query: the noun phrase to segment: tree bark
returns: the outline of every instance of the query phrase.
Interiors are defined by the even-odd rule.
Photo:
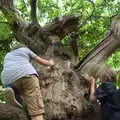
[[[77,16],[65,16],[61,18],[58,18],[55,20],[50,24],[49,25],[42,28],[39,24],[34,24],[34,21],[30,24],[28,24],[18,18],[14,9],[10,10],[3,8],[2,9],[3,13],[7,19],[11,27],[11,29],[14,33],[18,41],[25,44],[26,45],[35,52],[40,55],[47,58],[52,58],[56,60],[57,66],[53,68],[48,68],[41,66],[37,66],[35,62],[34,64],[39,74],[40,72],[40,84],[44,102],[45,106],[45,114],[46,120],[101,120],[100,108],[99,108],[98,104],[91,104],[89,100],[89,85],[87,81],[81,76],[81,69],[76,72],[76,71],[73,66],[76,64],[76,55],[67,50],[61,46],[62,45],[56,46],[52,44],[52,41],[56,40],[58,41],[62,40],[65,36],[74,31],[76,31],[79,21],[79,17]],[[27,120],[26,112],[14,106],[12,106],[5,104],[0,104],[0,120]],[[82,63],[84,63],[88,66],[84,67],[84,72],[88,72],[87,70],[89,66],[90,68],[91,72],[94,67],[90,67],[93,65],[87,64],[88,62],[91,63],[94,61],[94,58],[100,58],[94,56],[94,52],[99,53],[95,51],[97,51],[102,47],[104,47],[104,44],[99,44],[97,48],[91,52],[88,58],[88,56],[84,59]],[[112,34],[114,39],[112,40],[116,40],[116,36],[118,38],[119,29]],[[79,64],[77,68],[75,69],[78,69],[83,64]],[[86,61],[89,57],[91,58],[92,55],[92,59],[90,59],[86,62]],[[117,28],[117,25],[115,24],[116,26],[113,27]],[[95,69],[99,69],[99,66],[98,68]],[[91,75],[93,75],[92,72]]]

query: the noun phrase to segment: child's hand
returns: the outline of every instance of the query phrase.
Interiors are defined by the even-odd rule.
[[[55,64],[55,61],[52,59],[49,60],[49,65],[52,66],[56,65]]]
[[[95,83],[95,79],[92,75],[90,78],[90,83],[93,84]]]

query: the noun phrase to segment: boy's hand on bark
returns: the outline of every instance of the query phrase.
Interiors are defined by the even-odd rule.
[[[52,59],[49,60],[49,65],[52,66],[56,65],[55,64],[55,61]]]
[[[90,81],[91,84],[94,84],[95,82],[95,78],[91,76],[89,81]]]

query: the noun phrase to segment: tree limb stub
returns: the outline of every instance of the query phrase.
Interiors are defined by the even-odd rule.
[[[79,34],[74,32],[75,33],[71,33],[70,36],[70,45],[72,49],[73,53],[76,57],[78,57],[78,53],[80,52],[78,52],[77,39],[79,39],[78,36],[79,38]]]
[[[79,21],[79,17],[77,16],[64,16],[60,18],[56,18],[52,23],[48,24],[49,25],[45,27],[47,30],[49,32],[53,35],[55,35],[59,37],[60,39],[64,38],[67,34],[78,29]]]

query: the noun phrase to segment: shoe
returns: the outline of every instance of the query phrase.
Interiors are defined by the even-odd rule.
[[[16,106],[21,107],[19,108],[23,108],[23,106],[16,100],[15,95],[15,94],[12,88],[5,88],[3,91],[4,96],[6,103]]]

